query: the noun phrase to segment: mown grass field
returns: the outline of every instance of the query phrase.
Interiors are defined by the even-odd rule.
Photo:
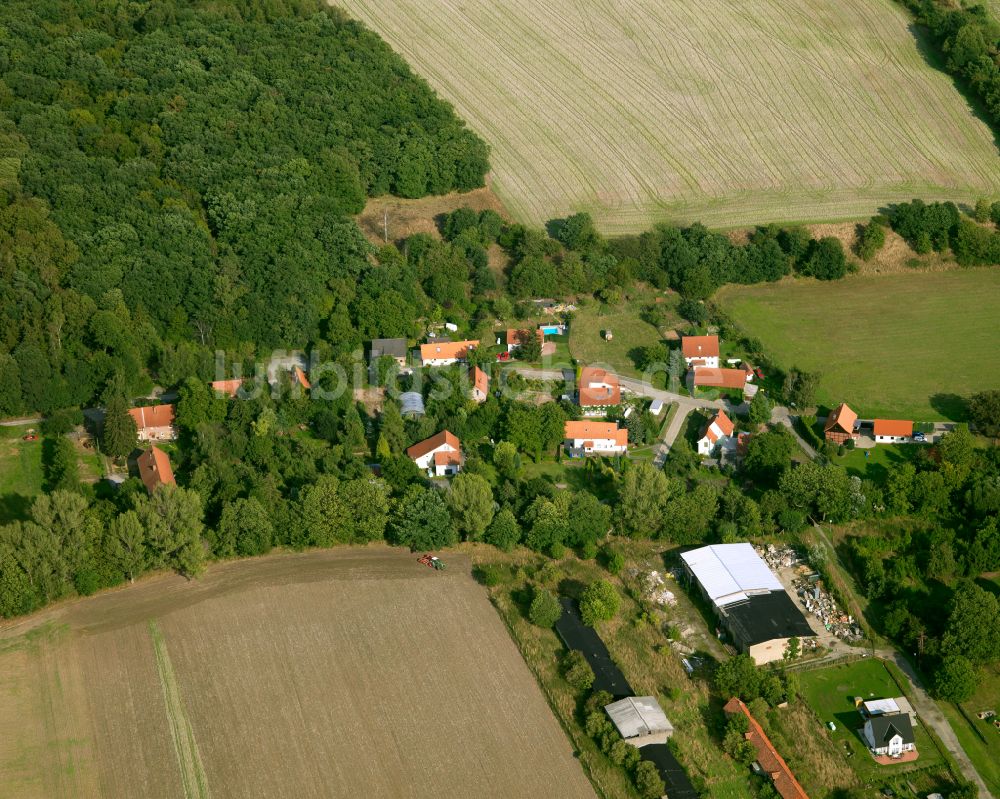
[[[42,440],[23,441],[22,437],[32,425],[12,427],[0,427],[0,524],[23,517],[32,499],[41,492],[43,479],[42,452]]]
[[[446,573],[429,570],[408,553],[379,546],[290,555],[217,565],[196,582],[162,574],[124,589],[51,609],[0,634],[0,794],[21,799],[76,797],[171,799],[250,797],[363,796],[367,797],[590,796],[595,795],[536,683],[482,589],[470,578],[468,556],[448,553]]]
[[[493,187],[515,218],[536,224],[580,210],[589,210],[606,233],[636,232],[659,220],[700,221],[719,228],[771,221],[857,219],[888,202],[920,197],[972,201],[979,195],[1000,195],[1000,173],[993,136],[944,74],[927,65],[910,28],[911,18],[891,0],[771,0],[735,1],[628,0],[618,3],[565,0],[454,3],[443,0],[329,0],[376,30],[492,145]]]
[[[716,295],[717,302],[745,330],[762,341],[766,352],[783,368],[796,367],[822,374],[817,402],[832,408],[844,400],[863,417],[901,418],[923,421],[962,419],[962,398],[978,391],[997,387],[997,353],[1000,341],[1000,269],[980,269],[876,276],[852,276],[833,283],[800,280],[753,286],[726,286]]]

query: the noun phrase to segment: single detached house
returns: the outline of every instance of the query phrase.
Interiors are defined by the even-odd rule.
[[[477,366],[473,366],[469,371],[469,375],[471,386],[470,395],[473,400],[478,403],[482,403],[487,399],[489,390],[489,377],[482,369]]]
[[[733,436],[734,430],[734,424],[721,409],[709,422],[704,434],[699,440],[697,446],[699,455],[710,456],[718,448],[729,449],[735,451],[736,445],[736,440]]]
[[[393,358],[397,364],[401,369],[406,367],[407,345],[406,339],[402,338],[384,338],[380,339],[373,339],[371,343],[370,354],[370,359],[372,363],[384,356]]]
[[[586,415],[601,415],[607,408],[619,405],[621,401],[621,394],[619,381],[616,374],[596,367],[588,366],[581,370],[578,392],[579,398],[579,404]]]
[[[228,380],[222,380],[212,381],[209,385],[213,392],[220,397],[233,398],[237,397],[238,393],[243,385],[243,379],[230,379]]]
[[[628,433],[626,429],[620,429],[616,423],[585,420],[581,421],[566,421],[564,427],[565,445],[568,452],[573,456],[588,455],[619,455],[627,451],[628,439]]]
[[[301,367],[296,365],[290,371],[290,379],[293,386],[297,386],[303,389],[307,390],[311,389],[311,385],[305,372]]]
[[[435,476],[439,477],[457,474],[461,469],[464,460],[461,449],[461,442],[456,436],[448,431],[444,430],[427,439],[408,448],[406,452],[408,457],[421,469],[426,471],[429,476]]]
[[[879,756],[898,757],[907,752],[915,751],[915,738],[909,713],[902,712],[877,714],[866,719],[862,735],[873,754]]]
[[[174,425],[175,411],[173,404],[131,408],[129,413],[135,421],[137,430],[137,437],[140,442],[164,440],[172,440],[177,438],[177,432]]]
[[[420,350],[421,362],[423,366],[446,366],[465,361],[470,351],[475,350],[479,344],[479,340],[466,340],[456,342],[434,341],[421,345]]]
[[[150,495],[161,485],[176,485],[168,455],[163,451],[154,445],[137,456],[137,465],[139,476]]]
[[[875,419],[873,422],[873,432],[876,443],[900,443],[908,441],[912,439],[913,431],[913,421]]]
[[[857,414],[843,402],[828,415],[824,428],[824,435],[826,440],[835,444],[842,444],[849,440],[857,440],[860,436],[860,429]]]
[[[720,367],[720,352],[718,336],[711,335],[709,336],[685,336],[682,340],[682,352],[686,365],[690,368],[698,366],[716,368]]]
[[[518,335],[521,331],[520,329],[507,329],[505,336],[506,348],[509,353],[512,352],[520,346]],[[541,343],[544,343],[544,331],[539,327],[535,332],[537,337]]]

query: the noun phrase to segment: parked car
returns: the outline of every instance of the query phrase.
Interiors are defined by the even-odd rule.
[[[921,443],[926,442],[926,435],[922,432],[919,431],[914,433],[912,437],[913,441]]]

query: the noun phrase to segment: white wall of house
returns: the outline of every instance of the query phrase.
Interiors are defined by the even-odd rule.
[[[620,445],[613,439],[587,438],[589,439],[567,439],[567,443],[570,449],[576,451],[582,451],[586,454],[620,454],[627,451],[627,446]],[[584,448],[585,442],[593,444],[592,448]]]
[[[442,444],[442,445],[419,457],[414,460],[415,464],[422,470],[434,469],[434,455],[438,452],[458,452],[455,448],[448,444]]]
[[[893,736],[887,744],[880,742],[876,745],[872,729],[871,721],[870,720],[865,723],[864,732],[865,739],[870,749],[876,754],[880,755],[897,756],[905,752],[914,750],[915,746],[911,743],[904,743],[902,738],[898,735]]]
[[[458,363],[463,359],[455,358],[432,358],[422,360],[422,365],[431,367],[448,366]]]
[[[148,427],[137,430],[137,439],[141,442],[154,441],[173,440],[177,437],[175,428],[172,426],[164,426],[160,427]]]
[[[875,437],[876,443],[904,443],[908,441],[910,437],[904,436],[895,436],[879,435]]]
[[[690,368],[693,361],[697,361],[698,365],[713,368],[720,368],[720,360],[718,356],[697,356],[690,358],[685,358],[685,363]]]

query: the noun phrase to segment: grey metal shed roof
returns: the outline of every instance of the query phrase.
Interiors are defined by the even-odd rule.
[[[623,737],[627,739],[663,732],[673,733],[673,728],[655,697],[650,696],[629,697],[605,706],[605,710]]]

